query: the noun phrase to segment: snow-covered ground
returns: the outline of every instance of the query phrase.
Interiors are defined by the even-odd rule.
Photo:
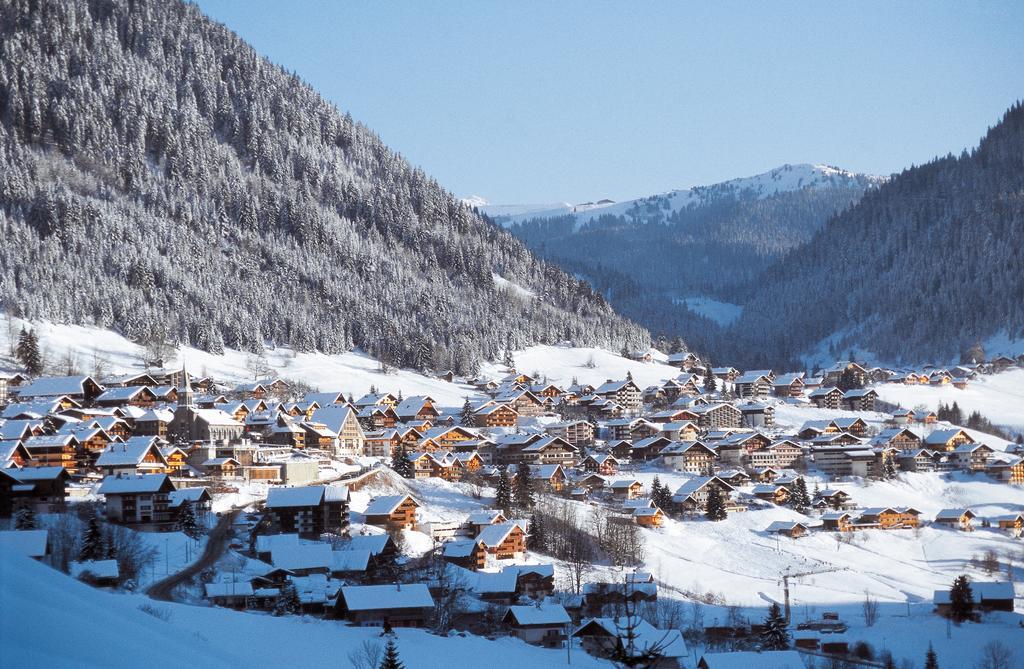
[[[742,310],[742,306],[726,302],[722,302],[706,296],[690,296],[674,299],[676,303],[684,306],[691,311],[707,318],[723,326],[728,326],[740,317]]]
[[[940,403],[951,405],[955,401],[965,414],[977,411],[997,425],[1005,427],[1015,432],[1024,433],[1024,369],[1013,369],[998,374],[990,375],[980,375],[963,390],[948,386],[911,386],[893,383],[878,384],[874,387],[884,401],[910,408],[921,405],[934,412]]]
[[[3,553],[0,558],[0,652],[5,667],[74,667],[84,669],[134,669],[140,666],[157,669],[187,666],[210,668],[313,666],[349,667],[348,655],[365,641],[380,642],[380,629],[350,627],[341,622],[305,616],[274,617],[266,614],[235,612],[227,609],[154,602],[140,595],[113,594],[90,587],[29,558]],[[506,637],[493,641],[473,636],[442,638],[421,630],[399,629],[396,636],[401,660],[410,669],[435,669],[442,666],[472,666],[484,658],[499,658],[519,666],[551,667],[567,665],[565,650],[543,650]],[[609,664],[574,651],[571,667],[607,668]],[[59,634],[44,634],[43,629],[60,630]]]

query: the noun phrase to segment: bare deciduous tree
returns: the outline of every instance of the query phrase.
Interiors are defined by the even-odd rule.
[[[1014,651],[1008,646],[1002,642],[997,640],[992,640],[983,647],[979,661],[976,665],[978,669],[1012,669],[1017,666]]]
[[[862,612],[866,627],[872,627],[877,621],[878,617],[879,605],[877,599],[872,598],[869,591],[865,590],[865,597],[862,603]]]
[[[383,655],[383,645],[377,640],[368,639],[363,641],[362,644],[348,653],[348,659],[352,669],[376,669],[380,666]]]

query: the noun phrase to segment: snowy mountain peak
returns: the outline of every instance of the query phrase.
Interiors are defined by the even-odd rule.
[[[565,203],[550,205],[485,205],[481,210],[505,226],[533,218],[550,218],[572,214],[582,224],[604,215],[621,215],[643,221],[651,217],[660,218],[688,206],[698,206],[723,197],[762,198],[799,190],[851,185],[873,187],[885,182],[887,177],[860,174],[830,165],[802,163],[798,164],[787,164],[757,175],[738,178],[710,185],[687,188],[616,203],[608,198],[574,205]]]

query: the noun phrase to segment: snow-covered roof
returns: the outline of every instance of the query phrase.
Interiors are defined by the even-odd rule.
[[[364,511],[364,515],[389,515],[395,511],[406,499],[413,499],[408,495],[391,495],[387,496],[381,496],[373,499]]]
[[[234,581],[232,582],[220,582],[208,583],[204,585],[205,596],[208,598],[238,596],[252,596],[254,593],[251,582],[247,581]]]
[[[365,549],[359,549],[357,550],[351,550],[333,551],[331,555],[331,572],[362,572],[366,571],[371,555],[370,551]]]
[[[159,492],[163,487],[169,484],[173,486],[166,474],[144,474],[132,476],[107,476],[102,482],[98,491],[101,494],[138,494]]]
[[[786,650],[784,651],[754,651],[707,653],[702,656],[702,662],[709,669],[750,669],[754,668],[765,669],[806,669],[800,654],[796,651]]]
[[[488,525],[482,528],[480,533],[476,539],[486,547],[495,547],[501,544],[515,528],[519,527],[518,523],[512,522],[501,523]]]
[[[47,552],[48,536],[48,530],[42,529],[34,530],[12,530],[0,531],[0,549],[29,557],[38,558],[45,556]]]
[[[65,376],[63,377],[46,377],[37,379],[27,385],[16,388],[19,397],[51,397],[67,395],[72,397],[84,395],[87,382],[97,383],[87,376]]]
[[[349,611],[372,611],[385,609],[408,608],[430,608],[434,606],[434,601],[426,584],[418,583],[410,584],[351,586],[342,587],[339,596],[344,599],[345,605]]]
[[[574,632],[575,636],[592,624],[599,626],[610,636],[623,637],[627,635],[627,628],[633,637],[633,646],[638,656],[650,650],[656,650],[660,657],[669,658],[682,658],[688,656],[688,650],[679,630],[659,630],[645,620],[628,619],[624,617],[618,618],[592,618],[587,620]]]
[[[119,571],[117,559],[107,559],[105,560],[73,561],[69,563],[69,572],[72,577],[76,578],[80,578],[84,575],[89,575],[96,578],[104,578],[115,579],[119,577]]]
[[[266,508],[284,508],[295,507],[318,506],[324,498],[325,486],[303,486],[305,487],[282,488],[271,488],[268,493]]]
[[[976,603],[985,600],[1013,600],[1015,596],[1013,583],[1007,582],[971,582],[970,587],[972,595],[972,600]],[[950,603],[950,590],[934,590],[933,600],[935,604],[946,604]]]
[[[506,616],[512,618],[516,624],[523,626],[546,625],[565,625],[572,621],[562,604],[540,603],[532,606],[510,606]]]
[[[332,550],[330,545],[325,543],[292,544],[275,545],[271,551],[271,560],[274,567],[283,569],[294,570],[330,568],[332,564]]]

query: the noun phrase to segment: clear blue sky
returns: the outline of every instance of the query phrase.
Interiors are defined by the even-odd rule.
[[[255,46],[258,51],[304,78],[330,100],[375,130],[388,143],[459,196],[478,194],[495,203],[579,202],[602,197],[621,199],[757,173],[788,162],[822,162],[864,172],[886,174],[974,144],[1016,98],[1024,98],[1024,2],[783,2],[695,3],[669,2],[392,2],[362,1],[198,0],[201,8]]]

